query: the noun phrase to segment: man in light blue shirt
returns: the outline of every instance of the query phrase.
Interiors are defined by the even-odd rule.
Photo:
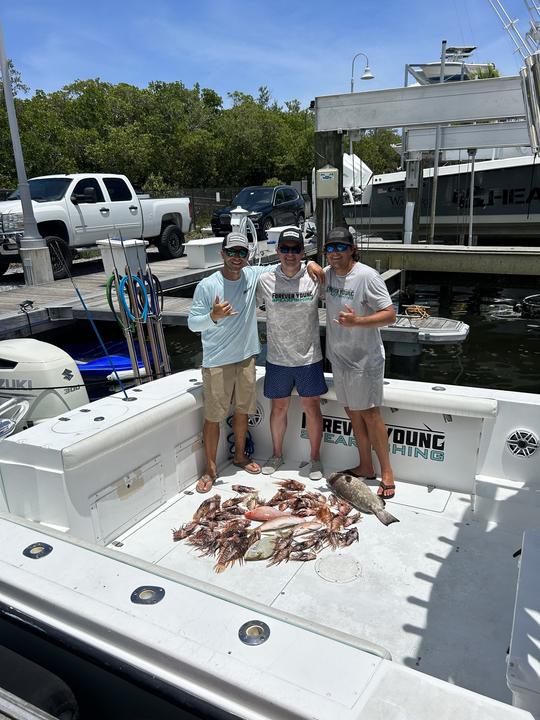
[[[249,246],[247,238],[239,233],[232,232],[225,239],[222,246],[223,268],[202,280],[196,287],[188,319],[188,325],[192,332],[201,332],[203,351],[202,373],[203,379],[204,413],[203,437],[206,459],[206,469],[197,484],[197,492],[209,492],[217,476],[216,459],[220,433],[220,424],[228,416],[231,404],[234,408],[232,425],[235,441],[233,464],[253,474],[260,473],[260,466],[245,453],[245,443],[248,426],[248,416],[256,411],[255,358],[260,352],[256,315],[256,294],[258,277],[264,273],[274,270],[275,266],[248,266]],[[322,269],[314,262],[315,269],[308,270],[316,277],[321,277]]]

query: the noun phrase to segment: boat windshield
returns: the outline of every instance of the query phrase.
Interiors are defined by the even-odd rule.
[[[39,202],[57,201],[63,198],[67,189],[71,182],[71,178],[44,178],[29,180],[29,187],[32,200]],[[15,200],[20,199],[20,192],[18,188],[8,196],[7,200]]]
[[[273,188],[245,188],[239,192],[237,196],[233,199],[232,204],[234,206],[241,206],[242,208],[249,209],[256,205],[265,204],[269,204],[272,202]]]

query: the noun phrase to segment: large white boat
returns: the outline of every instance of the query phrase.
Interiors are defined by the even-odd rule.
[[[176,374],[73,409],[3,439],[0,444],[0,642],[46,660],[76,691],[82,675],[97,705],[116,688],[149,694],[168,707],[142,716],[312,720],[472,718],[490,720],[540,718],[540,478],[539,473],[540,395],[392,380],[385,381],[383,410],[398,492],[386,508],[401,521],[386,527],[367,514],[358,523],[359,542],[338,550],[324,549],[310,562],[291,561],[268,567],[265,561],[238,564],[217,575],[212,557],[200,557],[193,546],[173,540],[172,529],[189,522],[204,497],[192,491],[205,462],[202,444],[202,390],[199,370]],[[293,396],[285,445],[286,464],[272,476],[249,475],[230,464],[225,424],[219,451],[219,477],[213,490],[223,498],[234,498],[233,483],[253,486],[267,499],[282,479],[304,481],[314,493],[329,494],[325,482],[307,480],[308,448],[300,402]],[[323,399],[324,431],[322,455],[325,474],[357,464],[357,453],[346,412],[336,400],[329,375],[329,392]],[[262,392],[263,371],[259,369],[257,411],[249,426],[256,459],[271,455],[270,407]],[[116,700],[116,710],[100,708],[101,717],[140,716]]]
[[[438,243],[467,244],[472,209],[474,245],[538,245],[540,234],[540,175],[527,132],[518,129],[520,124],[505,123],[513,129],[511,146],[486,147],[480,133],[467,141],[478,142],[480,147],[473,147],[474,164],[467,147],[460,149],[442,149],[437,157],[438,177],[435,213],[434,241]],[[402,171],[375,174],[354,155],[345,155],[343,176],[344,204],[343,208],[346,221],[357,228],[359,233],[396,241],[402,239],[406,204],[406,173]],[[489,75],[494,66],[469,62],[469,57],[476,48],[472,46],[446,47],[444,68],[441,61],[406,65],[406,79],[410,75],[418,85],[466,81]],[[430,218],[433,201],[434,150],[436,144],[428,145],[422,147],[425,164],[418,196],[414,201],[420,204],[419,223],[415,241],[424,241],[430,232]],[[418,128],[404,128],[404,145],[396,145],[396,165],[403,168],[408,156],[402,154],[409,151],[408,133]],[[451,125],[442,125],[440,131],[451,130]],[[487,125],[479,123],[477,130]],[[471,173],[474,187],[471,191]]]
[[[474,234],[479,245],[518,245],[537,246],[540,238],[540,167],[531,154],[477,162],[475,166],[473,209]],[[377,175],[372,174],[368,181],[364,180],[361,194],[357,191],[355,200],[345,182],[346,201],[343,206],[346,221],[361,233],[378,236],[389,240],[402,238],[405,208],[405,171]],[[469,220],[471,163],[466,161],[467,154],[463,151],[461,163],[439,167],[435,235],[436,242],[460,243],[466,242]],[[423,170],[423,182],[419,226],[419,238],[425,238],[429,232],[433,167]],[[367,166],[363,165],[362,170],[365,179]],[[348,166],[352,165],[347,155]],[[357,159],[356,168],[361,162]]]

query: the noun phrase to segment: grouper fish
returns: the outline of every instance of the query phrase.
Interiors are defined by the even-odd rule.
[[[399,520],[384,509],[385,503],[381,497],[373,493],[370,489],[363,481],[356,477],[344,472],[336,472],[329,476],[327,481],[333,493],[342,498],[355,508],[362,512],[374,514],[383,524],[387,526]]]

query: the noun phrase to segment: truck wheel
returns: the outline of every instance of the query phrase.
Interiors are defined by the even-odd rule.
[[[2,258],[0,258],[0,276],[4,275],[7,271],[10,265],[9,261],[6,261]]]
[[[263,223],[262,226],[262,239],[265,240],[268,238],[268,230],[273,227],[273,222],[271,218],[266,218]]]
[[[54,280],[68,278],[71,272],[72,260],[72,255],[71,250],[67,242],[62,238],[55,236],[46,236],[45,240],[49,249]]]
[[[184,235],[177,226],[173,224],[165,227],[162,232],[159,240],[157,244],[159,254],[162,259],[170,259],[182,257],[184,253]]]

